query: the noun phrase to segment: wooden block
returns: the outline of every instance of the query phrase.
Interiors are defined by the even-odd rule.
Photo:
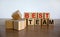
[[[45,13],[45,19],[49,19],[50,17],[50,13]]]
[[[49,19],[48,23],[50,24],[48,25],[54,25],[54,20],[53,19]]]
[[[47,24],[47,19],[42,19],[42,25],[47,25],[48,23]]]
[[[23,20],[18,20],[14,21],[14,29],[19,30],[25,29],[26,25],[25,23],[25,19]]]
[[[34,25],[34,19],[30,18],[29,20],[28,18],[28,25]]]
[[[5,21],[6,29],[13,29],[14,21],[12,20],[7,20]]]
[[[49,28],[49,19],[42,19],[42,23],[41,27],[44,28]]]
[[[41,19],[43,18],[43,13],[38,13],[38,18]]]
[[[19,30],[24,29],[25,29],[26,26],[25,21],[25,20],[21,20],[23,21],[19,22],[20,26],[19,24]]]
[[[31,17],[35,19],[37,18],[37,14],[38,13],[34,12],[32,14],[31,12]]]
[[[27,19],[30,17],[29,13],[27,12],[24,13],[24,18]]]
[[[32,18],[32,13],[28,12],[30,13],[26,13],[27,16],[29,16],[28,19]],[[27,19],[27,18],[26,17],[26,19]]]
[[[40,19],[34,19],[35,21],[34,20],[35,25],[40,25]]]
[[[18,10],[12,14],[12,18],[15,20],[20,20],[22,18],[22,14],[18,11],[20,10]]]

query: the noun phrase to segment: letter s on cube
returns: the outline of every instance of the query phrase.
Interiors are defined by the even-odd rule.
[[[38,18],[42,18],[41,19],[43,18],[43,13],[38,13]]]

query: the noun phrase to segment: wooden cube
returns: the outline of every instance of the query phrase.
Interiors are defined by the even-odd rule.
[[[48,23],[48,21],[47,23],[48,19],[42,19],[42,25],[47,25]]]
[[[29,13],[27,12],[24,13],[24,18],[27,19],[30,17]]]
[[[42,22],[41,27],[44,28],[49,28],[49,19],[42,19]]]
[[[29,20],[28,18],[28,25],[34,25],[34,19],[30,18]]]
[[[37,14],[38,13],[34,12],[32,14],[31,12],[31,17],[35,19],[37,18]]]
[[[49,19],[48,23],[50,24],[48,25],[54,25],[54,20],[53,19]]]
[[[25,20],[17,20],[15,21],[14,22],[14,29],[16,30],[20,30],[25,29],[26,25],[25,22]]]
[[[43,13],[38,13],[38,17],[39,19],[43,19]]]
[[[49,19],[50,17],[50,13],[43,13],[43,19]]]
[[[34,19],[35,21],[34,20],[35,25],[40,25],[40,19]]]
[[[12,14],[12,18],[15,20],[20,20],[22,17],[21,12],[20,14],[19,10],[18,10]]]
[[[6,29],[13,29],[14,21],[12,20],[6,20],[5,23]]]

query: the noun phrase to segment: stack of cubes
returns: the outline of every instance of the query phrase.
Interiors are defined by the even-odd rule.
[[[18,9],[17,11],[12,14],[12,18],[14,19],[8,20],[5,21],[6,27],[6,29],[10,29],[21,30],[25,28],[26,26],[25,21],[26,20],[22,19],[22,16],[20,12],[19,11]]]

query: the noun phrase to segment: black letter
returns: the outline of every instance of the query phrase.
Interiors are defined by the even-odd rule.
[[[30,25],[32,20],[28,20],[30,21]]]
[[[45,19],[43,22],[43,24],[46,24],[47,23]]]
[[[39,20],[36,20],[36,24],[39,24]]]
[[[54,20],[49,20],[49,24],[54,24]]]

